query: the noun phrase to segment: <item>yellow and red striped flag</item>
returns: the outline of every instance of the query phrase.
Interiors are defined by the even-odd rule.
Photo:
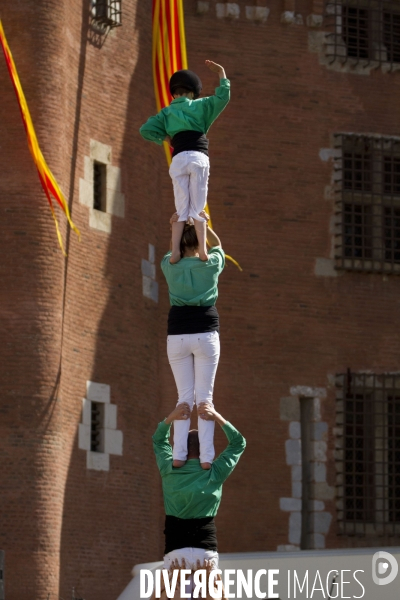
[[[152,52],[153,74],[157,111],[171,104],[172,98],[169,89],[169,80],[173,73],[180,69],[188,69],[184,21],[183,0],[153,0],[153,6],[152,21],[153,25],[152,42]],[[165,141],[164,145],[168,166],[171,162],[171,149]],[[238,268],[242,270],[239,264],[231,257],[226,255]],[[209,215],[211,213],[207,204],[205,209]]]
[[[187,69],[187,59],[184,21],[183,0],[153,0],[153,34],[152,38],[153,44],[152,51],[153,73],[157,110],[159,111],[170,104],[173,99],[169,90],[169,81],[173,73],[179,70]],[[171,164],[171,149],[165,141],[164,146],[168,163]]]
[[[0,41],[5,57],[6,63],[17,98],[19,105],[23,122],[27,137],[28,146],[37,169],[41,183],[48,200],[55,223],[58,239],[61,248],[65,256],[61,235],[52,200],[52,195],[58,203],[65,214],[72,229],[80,236],[80,232],[71,220],[68,204],[58,184],[46,162],[40,149],[25,96],[20,81],[12,55],[6,39],[2,24],[0,19]]]

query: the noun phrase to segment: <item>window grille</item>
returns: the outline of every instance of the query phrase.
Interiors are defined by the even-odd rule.
[[[106,210],[106,165],[98,162],[94,162],[93,167],[93,208],[100,211],[105,212]]]
[[[121,0],[92,0],[92,18],[95,23],[106,28],[114,28],[122,25],[122,21]]]
[[[101,443],[101,433],[103,428],[103,424],[104,420],[103,415],[104,406],[100,403],[91,402],[91,452],[102,452]]]
[[[338,495],[338,520],[340,533],[354,535],[374,534],[400,537],[400,375],[390,374],[381,375],[353,373],[349,371],[344,375],[337,376],[338,397],[337,402],[337,414],[338,432],[337,445],[340,449],[336,453],[336,465],[339,476]]]
[[[352,134],[336,134],[335,139],[335,215],[336,219],[335,242],[335,267],[339,269],[396,274],[400,274],[400,138],[390,138]]]
[[[400,68],[400,3],[393,0],[327,0],[326,5],[325,21],[328,32],[326,39],[326,52],[331,62],[338,61],[343,64],[348,63],[365,67],[376,67],[384,65],[390,69]]]

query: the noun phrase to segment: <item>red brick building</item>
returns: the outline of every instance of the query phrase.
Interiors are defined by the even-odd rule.
[[[221,552],[399,545],[400,527],[399,273],[400,257],[400,13],[397,1],[239,0],[233,3],[184,0],[189,66],[201,75],[205,94],[212,93],[217,81],[204,67],[205,57],[222,63],[232,83],[232,101],[210,131],[211,180],[209,200],[214,225],[226,251],[242,263],[243,273],[229,263],[220,280],[221,359],[216,382],[215,404],[247,437],[247,450],[225,488],[217,525]],[[4,62],[0,61],[1,252],[0,443],[0,546],[5,552],[6,599],[69,597],[72,588],[87,600],[115,598],[129,580],[131,565],[162,557],[163,515],[160,485],[151,446],[151,433],[175,403],[176,394],[165,346],[168,295],[158,264],[168,246],[173,197],[163,150],[140,139],[138,128],[155,110],[151,64],[151,1],[123,0],[121,25],[102,35],[91,20],[89,2],[4,1],[1,17],[29,105],[42,151],[70,203],[73,219],[83,235],[80,242],[64,228],[68,259],[58,249],[53,223],[28,150],[19,111]],[[225,442],[219,432],[217,448]]]

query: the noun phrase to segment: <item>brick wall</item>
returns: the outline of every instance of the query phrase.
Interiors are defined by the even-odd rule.
[[[160,487],[152,454],[151,435],[158,417],[157,345],[158,331],[157,304],[142,295],[141,260],[147,257],[149,243],[157,244],[157,220],[154,216],[154,200],[157,196],[156,149],[142,145],[137,127],[154,108],[150,60],[151,10],[135,1],[124,8],[124,26],[109,34],[102,48],[90,41],[88,4],[75,1],[60,6],[58,2],[42,4],[24,2],[24,10],[10,2],[1,14],[44,154],[72,206],[72,217],[82,233],[81,243],[62,228],[68,254],[65,264],[58,248],[53,222],[28,152],[16,101],[3,62],[1,66],[2,89],[7,90],[1,108],[6,138],[2,137],[2,162],[5,174],[1,179],[2,230],[4,283],[2,308],[7,334],[2,348],[2,430],[2,453],[10,468],[2,479],[2,544],[6,552],[6,598],[37,597],[67,597],[74,586],[77,594],[87,598],[116,597],[129,579],[133,563],[151,560],[159,551],[159,525]],[[126,199],[125,218],[113,218],[111,235],[89,228],[89,209],[79,203],[79,179],[84,176],[84,157],[89,155],[91,138],[112,147],[112,164],[122,169],[122,189]],[[78,448],[78,429],[88,380],[111,385],[111,402],[117,406],[117,427],[124,433],[123,456],[111,456],[109,472],[86,469],[86,453]],[[146,168],[143,156],[154,158]]]
[[[63,262],[46,202],[30,158],[16,102],[2,60],[0,64],[2,99],[0,106],[2,175],[0,181],[2,279],[0,308],[5,336],[1,349],[1,454],[5,467],[2,478],[0,523],[6,558],[6,598],[66,596],[73,586],[87,600],[115,598],[129,580],[132,564],[161,558],[163,545],[161,492],[149,439],[156,423],[170,411],[177,397],[166,355],[167,290],[158,265],[168,246],[168,219],[173,210],[173,196],[163,150],[140,139],[137,128],[155,111],[151,73],[151,2],[123,3],[123,26],[108,36],[101,47],[89,41],[87,5],[75,0],[61,4],[24,1],[21,5],[7,1],[1,15],[45,156],[70,202],[73,218],[83,235],[80,243],[62,227],[69,258]],[[320,149],[330,147],[332,133],[343,131],[400,135],[399,75],[372,71],[369,75],[336,72],[320,64],[315,47],[315,29],[307,26],[307,16],[320,10],[317,2],[237,2],[236,17],[218,17],[214,1],[201,13],[195,0],[184,1],[189,66],[201,76],[206,95],[217,85],[216,77],[203,66],[207,57],[223,64],[232,82],[232,101],[210,131],[211,180],[209,198],[213,222],[226,251],[242,263],[242,274],[230,263],[220,278],[221,358],[216,380],[215,405],[247,437],[249,447],[226,485],[217,524],[221,552],[271,550],[289,543],[288,513],[280,509],[280,498],[291,498],[291,467],[286,464],[285,443],[290,436],[288,420],[281,419],[280,402],[295,385],[326,389],[319,420],[328,424],[326,465],[328,487],[335,484],[334,450],[335,396],[332,376],[345,370],[398,371],[398,278],[348,273],[335,277],[315,275],[316,258],[330,259],[333,201],[324,191],[331,182],[333,163],[319,159]],[[87,470],[86,453],[78,447],[78,429],[87,380],[110,385],[112,403],[118,405],[117,428],[123,432],[123,455],[110,457],[110,471]],[[89,227],[89,208],[79,202],[79,179],[84,177],[85,156],[90,154],[90,139],[112,147],[112,165],[121,169],[121,190],[125,197],[125,218],[111,217],[111,234]],[[141,261],[148,258],[148,244],[156,247],[156,281],[160,285],[158,303],[143,295]],[[377,544],[377,540],[337,537],[334,500],[325,499],[325,510],[334,517],[324,541],[327,547]],[[245,6],[270,8],[266,20],[248,19]],[[281,23],[284,10],[303,17]],[[217,432],[217,449],[223,449],[223,434]]]
[[[245,7],[251,2],[239,2],[239,18],[217,18],[215,3],[209,1],[209,10],[199,15],[196,1],[185,4],[189,66],[201,75],[205,93],[211,93],[216,80],[202,65],[207,57],[223,64],[232,82],[232,101],[210,131],[210,205],[214,225],[227,252],[241,262],[243,274],[229,263],[220,280],[219,310],[221,318],[222,354],[216,381],[215,403],[248,438],[248,447],[232,478],[226,483],[217,522],[220,551],[271,550],[289,543],[288,513],[279,509],[279,498],[291,496],[291,469],[286,463],[285,442],[289,437],[288,423],[280,419],[279,402],[296,385],[327,388],[327,397],[321,401],[321,420],[328,422],[327,485],[335,486],[334,450],[335,390],[330,376],[348,368],[378,372],[398,370],[397,303],[400,281],[395,277],[348,273],[335,277],[315,276],[316,258],[331,258],[332,237],[329,228],[334,211],[333,198],[327,199],[325,188],[331,184],[333,163],[320,160],[320,149],[331,147],[331,135],[339,131],[368,132],[390,135],[400,135],[400,114],[396,99],[400,83],[397,73],[387,74],[373,70],[369,75],[335,72],[319,64],[319,55],[312,51],[316,28],[306,26],[308,14],[317,13],[316,3],[296,1],[294,11],[302,16],[303,25],[281,23],[284,2],[263,3],[271,9],[267,21],[259,24],[246,18]],[[326,548],[382,544],[382,539],[337,537],[334,500],[327,498],[324,507],[334,516],[325,540]],[[164,413],[176,394],[167,360],[161,351]],[[163,179],[164,221],[174,209],[167,174]],[[166,317],[168,307],[165,285],[160,286],[161,310]],[[168,230],[165,226],[164,250],[167,246]],[[396,544],[392,537],[384,543]]]

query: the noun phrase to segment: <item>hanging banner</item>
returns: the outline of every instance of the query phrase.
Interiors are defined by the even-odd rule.
[[[183,0],[153,0],[153,6],[152,21],[153,25],[152,40],[152,52],[153,74],[157,111],[159,111],[170,104],[172,100],[169,89],[169,80],[173,73],[182,69],[188,69],[184,21]],[[170,165],[172,158],[172,151],[168,143],[163,143],[168,165]],[[240,265],[231,257],[226,254],[226,258],[232,262],[241,270]],[[210,214],[209,206],[206,205],[205,211]],[[210,227],[213,227],[210,218]]]
[[[187,61],[183,6],[183,0],[153,0],[153,34],[152,38],[153,44],[152,50],[153,70],[156,104],[158,112],[163,108],[169,106],[172,100],[169,89],[169,80],[173,73],[182,69],[188,69]],[[165,141],[164,145],[168,166],[171,162],[171,149]]]
[[[23,122],[27,136],[28,146],[37,169],[41,183],[48,200],[55,223],[58,239],[61,249],[65,255],[60,231],[53,204],[52,197],[56,200],[65,214],[71,228],[80,236],[80,232],[71,220],[68,204],[57,182],[47,164],[40,149],[25,96],[20,81],[12,55],[6,39],[2,24],[0,19],[0,41],[5,57],[6,63],[19,105]]]

